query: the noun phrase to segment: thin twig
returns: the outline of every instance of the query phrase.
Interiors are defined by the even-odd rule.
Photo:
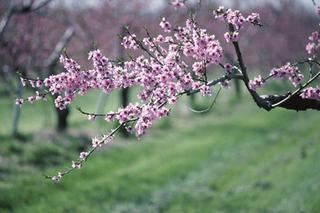
[[[85,158],[79,159],[77,160],[79,161],[74,162],[75,164],[80,166],[80,168],[97,149],[101,148],[102,145],[104,145],[104,142],[113,137],[117,131],[121,128],[126,124],[130,122],[133,122],[137,120],[137,118],[127,121],[120,124],[113,130],[107,135],[106,135],[97,143],[98,144],[86,153],[88,153]],[[64,171],[59,173],[60,178],[68,174],[74,170],[79,169],[76,167],[70,167]],[[54,176],[52,176],[44,175],[45,178],[49,179],[53,179]]]

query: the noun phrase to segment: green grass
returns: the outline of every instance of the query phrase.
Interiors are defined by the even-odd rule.
[[[83,169],[76,171],[68,176],[59,185],[43,179],[42,173],[52,174],[68,165],[71,158],[76,156],[73,145],[63,145],[59,139],[57,143],[62,146],[52,146],[52,143],[33,137],[33,142],[22,144],[13,140],[14,147],[7,145],[11,139],[5,134],[6,128],[2,130],[5,145],[3,149],[21,151],[20,158],[26,158],[27,168],[13,169],[6,167],[9,171],[9,176],[0,180],[0,212],[158,212],[320,212],[320,137],[319,126],[320,116],[318,112],[313,111],[297,113],[292,111],[276,110],[269,113],[258,109],[252,102],[232,104],[223,99],[218,103],[213,112],[203,115],[193,115],[182,113],[181,106],[164,125],[160,123],[142,140],[131,139],[127,141],[116,139],[116,143],[103,149],[90,159]],[[57,162],[44,163],[53,167],[43,170],[29,165],[33,158],[31,153],[40,153],[36,147],[43,143],[44,148],[54,155],[65,157]],[[94,129],[97,133],[106,127],[87,123],[84,118],[74,113],[71,123],[75,129]],[[29,135],[40,132],[37,125],[30,127],[28,121],[24,120],[21,126],[22,130]],[[39,121],[43,120],[40,115],[33,118]],[[72,143],[77,143],[76,138],[71,138]],[[169,122],[171,127],[164,128]],[[43,108],[35,105],[39,111]],[[30,109],[29,114],[34,112]]]

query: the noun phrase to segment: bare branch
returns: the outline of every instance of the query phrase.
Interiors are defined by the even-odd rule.
[[[246,68],[238,42],[233,42],[233,44],[238,60],[239,65],[242,73],[243,75],[243,80],[245,84],[247,89],[255,102],[260,108],[263,108],[267,110],[268,112],[272,108],[269,102],[268,102],[259,96],[258,93],[253,90],[250,89],[249,84],[249,78],[247,72],[247,68]]]

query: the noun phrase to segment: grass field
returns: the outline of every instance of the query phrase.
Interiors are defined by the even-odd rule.
[[[68,175],[59,185],[43,179],[42,173],[51,174],[68,165],[71,158],[77,155],[74,146],[78,143],[77,138],[71,138],[71,145],[63,135],[55,141],[43,139],[44,125],[52,128],[53,113],[40,104],[25,108],[21,129],[33,141],[24,143],[10,139],[7,134],[9,126],[2,125],[0,131],[1,143],[0,162],[4,175],[0,177],[0,212],[122,212],[280,212],[320,212],[320,133],[319,129],[320,113],[313,111],[297,113],[292,111],[276,110],[268,113],[259,109],[251,102],[242,101],[238,103],[222,100],[210,114],[200,115],[185,114],[180,111],[175,112],[170,119],[156,125],[145,138],[139,141],[135,139],[125,140],[116,138],[116,143],[101,150],[80,170]],[[104,125],[88,124],[83,117],[74,112],[71,121],[73,131],[86,129],[89,133],[103,131]],[[38,147],[54,150],[52,158],[56,159],[45,164],[41,168],[37,159],[33,159],[33,153],[39,153]],[[1,120],[7,125],[10,121],[10,102],[1,102]],[[52,117],[43,118],[43,112]]]

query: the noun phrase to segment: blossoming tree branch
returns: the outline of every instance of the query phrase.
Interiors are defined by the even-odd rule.
[[[309,42],[306,47],[306,59],[287,63],[280,67],[273,68],[267,76],[259,75],[250,80],[244,57],[241,50],[241,29],[249,27],[263,27],[259,14],[253,13],[246,17],[239,11],[220,7],[213,11],[213,18],[226,24],[226,30],[224,37],[228,45],[232,45],[237,59],[237,64],[231,64],[224,56],[224,52],[220,42],[214,35],[199,27],[194,17],[187,19],[184,26],[173,27],[164,17],[159,24],[164,33],[154,37],[146,30],[146,37],[140,39],[127,28],[127,35],[123,37],[122,45],[126,49],[143,51],[145,53],[140,56],[126,61],[112,60],[104,56],[102,52],[98,49],[90,52],[88,59],[92,61],[93,67],[88,70],[83,70],[80,65],[66,54],[59,58],[64,67],[65,71],[59,74],[50,76],[43,80],[20,78],[23,85],[29,84],[38,90],[35,95],[24,99],[17,99],[16,104],[21,106],[26,102],[32,103],[39,100],[45,100],[49,93],[55,97],[55,106],[62,110],[74,101],[77,95],[84,96],[91,90],[100,90],[108,94],[121,88],[136,87],[140,89],[136,103],[131,103],[127,106],[104,114],[96,114],[78,109],[81,113],[87,116],[89,120],[93,120],[97,117],[103,117],[106,122],[118,122],[119,126],[101,137],[92,139],[91,149],[80,153],[78,160],[73,161],[69,169],[60,172],[54,176],[47,177],[57,182],[72,171],[81,167],[93,153],[104,145],[112,142],[115,135],[120,128],[125,127],[129,133],[134,134],[139,138],[145,135],[154,122],[169,115],[171,110],[183,96],[200,93],[204,96],[218,95],[215,85],[221,88],[228,88],[230,80],[235,79],[241,80],[257,106],[269,111],[279,107],[298,111],[310,109],[320,110],[320,88],[310,86],[320,75],[320,71],[314,73],[320,66],[317,55],[320,44],[320,36],[317,30],[309,37]],[[284,94],[259,95],[259,88],[274,80],[289,80],[292,84],[292,90]],[[209,74],[214,66],[221,71],[221,77],[214,79],[209,79]],[[174,0],[170,2],[176,7],[184,7],[186,1]],[[308,72],[300,68],[308,66]],[[320,8],[316,7],[319,16]],[[187,64],[192,60],[192,66]]]

